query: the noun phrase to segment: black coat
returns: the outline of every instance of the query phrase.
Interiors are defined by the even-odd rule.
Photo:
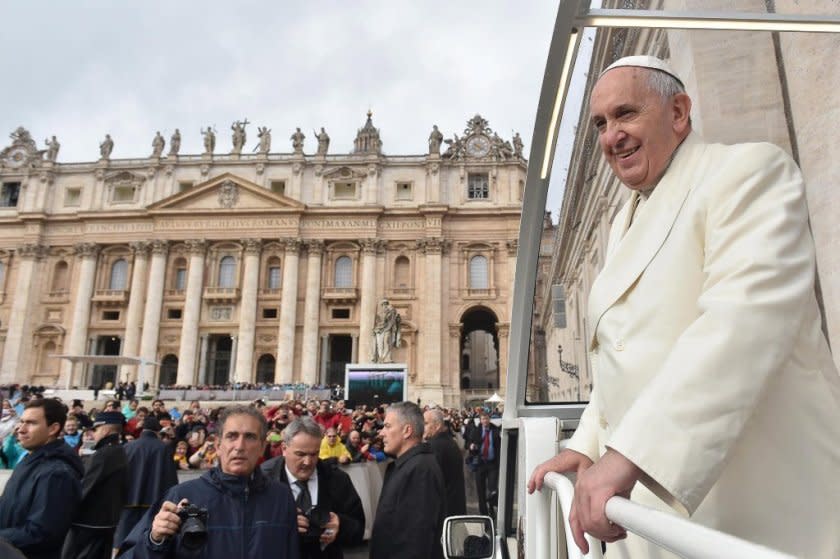
[[[80,459],[62,439],[57,439],[33,451],[18,464],[8,481],[0,501],[0,538],[20,549],[29,559],[58,559],[65,537],[81,501],[82,489],[81,480],[84,469]]]
[[[370,559],[439,559],[443,556],[440,542],[444,517],[445,498],[443,476],[428,443],[421,443],[407,451],[388,466],[380,496],[370,543]]]
[[[443,476],[446,500],[444,510],[444,516],[466,515],[465,479],[464,474],[464,461],[463,454],[449,431],[445,429],[430,439],[428,441]]]
[[[153,431],[144,430],[138,438],[124,446],[127,461],[128,475],[128,492],[124,508],[114,540],[115,546],[119,545],[151,505],[159,501],[167,490],[178,483],[177,472],[171,448],[160,440]]]
[[[300,541],[301,558],[343,559],[342,546],[349,546],[361,544],[364,536],[365,518],[362,502],[348,475],[338,468],[319,461],[317,465],[318,487],[317,504],[336,514],[339,518],[339,531],[335,541],[321,551],[319,542]],[[263,463],[260,468],[268,478],[289,486],[289,481],[285,471],[285,460],[283,456],[278,456]]]
[[[65,541],[62,557],[66,559],[75,559],[80,558],[93,559],[97,558],[111,559],[114,533],[125,503],[128,488],[127,461],[124,449],[120,444],[119,435],[114,434],[104,438],[97,443],[94,453],[85,459],[85,472],[82,482],[82,502]]]

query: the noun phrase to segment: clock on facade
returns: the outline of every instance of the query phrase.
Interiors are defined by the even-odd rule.
[[[484,157],[489,153],[490,147],[490,142],[489,138],[481,134],[476,134],[468,139],[466,142],[466,148],[467,154],[473,157]]]
[[[7,152],[5,159],[6,166],[11,167],[20,167],[27,161],[28,157],[28,153],[26,149],[22,147],[15,147]]]

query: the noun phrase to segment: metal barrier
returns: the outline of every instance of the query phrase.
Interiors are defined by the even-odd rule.
[[[607,501],[606,508],[607,518],[631,532],[663,548],[688,559],[717,559],[721,557],[748,557],[752,559],[793,559],[793,556],[773,550],[709,528],[695,523],[687,519],[643,506],[621,497],[615,496]],[[568,516],[571,508],[574,489],[572,483],[565,475],[550,473],[545,476],[545,485],[556,493],[561,510],[570,559],[583,557],[573,541],[569,527]],[[596,558],[601,557],[599,545],[593,546],[590,539],[590,554],[584,557]]]

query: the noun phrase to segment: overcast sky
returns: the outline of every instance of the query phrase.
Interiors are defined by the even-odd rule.
[[[147,157],[157,129],[167,140],[177,126],[183,135],[181,154],[202,152],[200,129],[213,124],[218,132],[216,153],[231,150],[230,125],[234,120],[249,119],[247,153],[257,144],[257,125],[272,128],[272,152],[291,152],[289,137],[297,125],[306,133],[305,153],[314,153],[313,128],[324,126],[331,137],[330,153],[348,153],[370,107],[387,155],[425,153],[430,128],[436,123],[447,138],[462,133],[468,119],[479,112],[505,140],[518,130],[528,149],[556,8],[555,2],[443,1],[267,2],[155,1],[134,2],[92,1],[54,2],[1,0],[3,21],[0,102],[0,148],[11,143],[7,136],[19,125],[29,130],[41,149],[47,135],[56,135],[61,144],[59,162],[93,161],[99,157],[98,146],[107,132],[114,138],[113,158]]]

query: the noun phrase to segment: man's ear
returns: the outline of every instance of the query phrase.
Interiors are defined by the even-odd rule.
[[[55,423],[48,425],[48,433],[50,437],[57,438],[60,434],[62,429],[62,425],[56,421]]]
[[[673,125],[676,132],[681,133],[686,131],[686,129],[690,128],[690,114],[692,103],[690,97],[685,93],[678,93],[672,97],[671,107],[673,120]]]

